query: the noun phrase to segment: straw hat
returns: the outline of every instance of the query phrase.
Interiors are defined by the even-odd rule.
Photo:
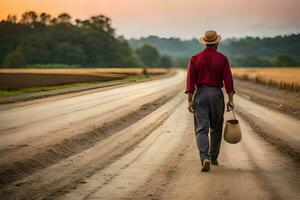
[[[199,40],[200,43],[204,45],[209,44],[215,44],[221,41],[222,37],[218,34],[217,33],[216,31],[212,30],[208,30],[207,32],[206,30],[204,37],[201,37]]]

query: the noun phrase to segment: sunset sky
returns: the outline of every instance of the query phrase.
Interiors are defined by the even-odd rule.
[[[33,10],[37,12],[47,12],[54,16],[63,12],[67,12],[74,18],[84,19],[94,15],[103,14],[112,17],[113,27],[117,29],[117,34],[123,35],[127,38],[154,35],[165,37],[179,37],[187,39],[194,37],[198,37],[207,29],[216,29],[224,37],[263,36],[272,36],[281,34],[300,33],[300,0],[252,0],[248,1],[244,0],[61,0],[57,1],[49,0],[0,0],[0,18],[3,19],[9,14],[15,14],[19,17],[24,11]]]

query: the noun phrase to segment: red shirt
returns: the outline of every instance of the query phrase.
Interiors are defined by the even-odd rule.
[[[226,93],[232,92],[235,93],[234,91],[233,80],[231,71],[227,57],[223,54],[219,52],[214,48],[208,48],[208,47],[191,57],[188,67],[187,76],[186,89],[185,93],[194,93],[196,85],[205,85],[212,86],[223,87],[223,80],[225,84]]]

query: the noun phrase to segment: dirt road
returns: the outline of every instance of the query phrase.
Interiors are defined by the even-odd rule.
[[[266,141],[252,130],[248,123],[239,116],[243,133],[243,139],[241,143],[234,145],[222,143],[220,159],[220,166],[213,167],[210,173],[201,173],[199,158],[194,138],[192,115],[186,111],[186,98],[182,90],[185,73],[180,71],[175,77],[87,94],[59,99],[51,98],[47,100],[40,100],[34,103],[19,104],[11,107],[0,107],[0,144],[1,182],[0,195],[1,199],[149,199],[292,199],[298,199],[300,192],[300,165],[287,155],[282,153],[274,146]],[[300,130],[299,123],[296,119],[290,120],[289,116],[268,110],[244,98],[237,96],[237,106],[250,112],[260,121],[259,116],[272,118],[276,122],[275,126],[269,123],[265,126],[273,126],[273,130],[288,131]],[[13,176],[9,169],[13,169],[17,175]],[[295,133],[296,146],[299,138]],[[226,113],[226,118],[231,117],[230,113]],[[94,132],[86,132],[94,128]],[[74,149],[74,143],[78,148]]]

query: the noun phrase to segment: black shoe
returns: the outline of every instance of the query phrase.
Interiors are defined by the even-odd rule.
[[[206,159],[205,158],[202,162],[202,170],[200,171],[206,172],[210,171],[210,160]]]
[[[218,160],[216,159],[212,159],[211,162],[212,165],[219,165],[218,162]]]

